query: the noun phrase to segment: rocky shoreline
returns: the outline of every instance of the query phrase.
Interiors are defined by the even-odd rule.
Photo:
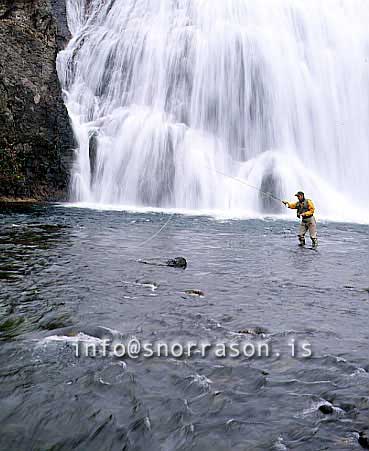
[[[50,201],[67,199],[70,168],[72,163],[74,143],[73,134],[59,84],[55,62],[58,51],[68,42],[69,37],[66,22],[65,2],[52,0],[16,1],[0,0],[0,44],[2,51],[0,55],[0,198],[11,200],[18,199],[46,200]]]
[[[9,197],[0,197],[0,207],[1,209],[1,204],[13,205],[14,204],[25,204],[30,205],[35,204],[39,205],[46,204],[50,204],[54,202],[49,202],[46,200],[39,198],[18,197],[11,197],[7,196]]]

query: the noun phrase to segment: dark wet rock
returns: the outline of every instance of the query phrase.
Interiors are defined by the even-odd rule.
[[[326,402],[328,404],[336,406],[344,412],[352,414],[357,414],[359,410],[363,409],[367,409],[369,406],[369,400],[365,397],[353,399],[353,394],[351,388],[348,387],[343,390],[342,388],[327,392],[322,392],[321,396]]]
[[[66,7],[66,0],[49,0],[52,15],[56,23],[57,27],[57,32],[56,37],[57,41],[58,49],[62,49],[66,47],[67,44],[71,37],[67,22]]]
[[[53,330],[63,328],[68,326],[71,324],[71,320],[68,314],[62,314],[50,313],[46,315],[39,321],[39,326],[41,329],[48,330]]]
[[[240,330],[237,332],[240,334],[259,335],[263,335],[268,333],[266,329],[261,327],[257,327],[253,328]]]
[[[327,414],[332,414],[334,410],[332,406],[328,404],[324,404],[320,406],[319,407],[319,411],[324,414],[329,415]]]
[[[90,136],[89,141],[89,150],[90,170],[92,179],[94,179],[96,174],[95,175],[98,144],[97,137],[97,133],[95,132]]]
[[[358,441],[361,446],[366,449],[369,449],[369,436],[368,431],[363,431],[359,433],[359,436]]]
[[[194,296],[204,297],[205,295],[205,294],[202,290],[194,289],[188,289],[190,290],[185,290],[185,292],[187,295]]]
[[[36,0],[29,2],[22,0],[0,0],[0,181],[0,197],[58,200],[66,197],[74,144],[73,135],[68,116],[62,97],[56,70],[56,55],[61,46],[62,36],[66,31],[65,4],[63,0],[56,2],[58,15],[54,16],[55,11],[48,0]]]
[[[263,211],[269,213],[280,213],[282,210],[282,204],[276,200],[273,196],[280,196],[281,190],[281,181],[276,174],[273,167],[270,167],[268,171],[264,174],[262,179],[260,189],[260,193],[259,191],[261,204]]]
[[[187,267],[187,262],[185,258],[183,257],[177,257],[173,259],[171,259],[166,262],[167,266],[186,269],[185,268]]]

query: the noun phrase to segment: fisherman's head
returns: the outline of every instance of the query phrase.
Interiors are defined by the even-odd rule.
[[[294,195],[298,198],[299,202],[300,202],[304,201],[305,197],[304,192],[300,191],[299,191]]]

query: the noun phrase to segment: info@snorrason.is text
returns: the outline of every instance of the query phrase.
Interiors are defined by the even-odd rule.
[[[210,356],[221,359],[222,358],[278,358],[284,355],[294,358],[307,358],[311,357],[313,353],[311,344],[306,341],[298,341],[292,337],[286,344],[284,353],[278,349],[269,341],[260,340],[233,342],[224,342],[194,341],[183,342],[173,341],[170,342],[160,341],[151,342],[147,341],[142,341],[135,337],[123,341],[116,341],[108,339],[97,340],[91,343],[80,341],[74,343],[76,357],[112,357],[136,359],[140,357],[147,358],[188,358],[195,357],[206,358]]]

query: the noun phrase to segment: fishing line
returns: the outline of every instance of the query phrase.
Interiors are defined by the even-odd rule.
[[[271,193],[262,191],[261,189],[243,180],[233,176],[224,173],[216,169],[204,166],[206,168],[211,171],[213,171],[223,176],[234,180],[242,184],[254,189],[258,191],[262,194],[275,200],[279,202],[283,202],[282,200]]]
[[[168,225],[171,220],[172,220],[176,213],[172,213],[168,219],[163,225],[160,229],[147,239],[136,246],[139,247],[140,247],[146,244],[152,240],[162,232]]]
[[[272,193],[263,191],[259,188],[243,180],[233,176],[224,173],[216,169],[205,166],[203,167],[209,170],[213,171],[223,176],[236,181],[244,185],[256,190],[265,196],[279,202],[283,202],[281,199],[273,195]],[[169,224],[175,215],[177,213],[172,213],[168,219],[158,231],[156,232],[146,240],[137,245],[139,247],[143,246],[152,240],[160,234]]]

